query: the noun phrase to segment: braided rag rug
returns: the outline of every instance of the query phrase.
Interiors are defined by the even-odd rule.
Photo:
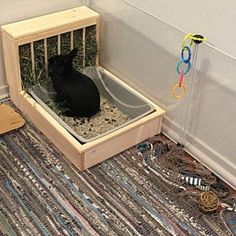
[[[23,128],[0,136],[0,235],[50,235],[54,236],[65,235],[102,235],[106,236],[115,235],[125,236],[130,235],[148,236],[169,235],[236,235],[236,214],[235,209],[236,195],[232,190],[202,165],[186,155],[183,150],[161,135],[150,138],[143,146],[135,146],[94,167],[81,173],[65,159],[61,153],[51,144],[49,140],[28,121]],[[206,213],[201,210],[198,203],[199,195],[203,190],[199,189],[190,181],[185,180],[186,175],[194,176],[207,186],[216,194],[226,207],[219,206],[214,212]],[[148,155],[148,150],[144,150],[148,143],[159,151],[153,161]],[[158,144],[169,148],[158,149]],[[140,156],[140,147],[144,147]]]

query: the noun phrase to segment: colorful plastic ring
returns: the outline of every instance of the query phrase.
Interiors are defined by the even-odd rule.
[[[191,58],[191,50],[189,46],[186,46],[182,49],[181,54],[181,58],[184,63],[188,64],[190,62]],[[188,51],[188,55],[187,60],[184,56],[184,51],[187,50]]]
[[[187,84],[186,86],[183,82],[181,86],[182,87],[179,87],[179,83],[178,83],[176,84],[175,84],[172,90],[172,92],[173,96],[177,98],[178,99],[179,99],[185,96],[187,89]],[[182,90],[180,94],[177,94],[177,89],[178,89],[181,88],[182,88]]]
[[[191,62],[190,61],[187,63],[185,63],[182,59],[181,61],[177,63],[176,69],[179,75],[181,72],[180,68],[183,63],[186,64],[187,64],[187,66],[185,70],[184,71],[184,75],[188,73],[191,67]]]
[[[184,74],[183,69],[180,74],[179,82],[179,86],[180,88],[183,82],[184,76]]]
[[[189,39],[190,41],[189,46],[191,47],[193,43],[192,36],[193,38],[193,35],[189,33],[187,34],[186,34],[183,40],[182,44],[182,48],[183,48],[187,45],[185,45],[187,40]]]

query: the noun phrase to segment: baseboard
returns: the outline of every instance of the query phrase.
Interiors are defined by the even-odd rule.
[[[194,137],[189,135],[186,137],[189,141],[186,145],[186,151],[190,153],[193,157],[199,161],[221,178],[232,187],[236,190],[236,164],[229,161],[228,161],[226,157],[222,156],[218,153],[217,153],[210,147],[205,143],[200,140],[196,137]],[[172,139],[177,142],[179,137],[179,128],[177,124],[172,120],[166,117],[165,117],[163,121],[162,128],[163,133],[170,137]]]
[[[5,86],[1,86],[0,89],[0,99],[3,99],[9,96],[9,94],[8,85],[3,85]]]

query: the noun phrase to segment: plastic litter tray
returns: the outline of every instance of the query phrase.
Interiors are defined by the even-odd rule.
[[[117,107],[120,111],[129,116],[130,120],[121,125],[101,134],[99,134],[95,137],[88,139],[79,135],[69,126],[52,110],[45,104],[47,100],[55,96],[55,91],[53,91],[52,84],[48,84],[46,89],[38,85],[32,87],[29,92],[32,97],[60,124],[81,143],[85,143],[90,142],[108,134],[137,120],[151,113],[155,110],[153,106],[149,104],[140,97],[135,94],[131,91],[125,88],[121,84],[111,79],[104,69],[96,67],[87,67],[84,72],[88,76],[93,79],[99,90],[101,94]]]

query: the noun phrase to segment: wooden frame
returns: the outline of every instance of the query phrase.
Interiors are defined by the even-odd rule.
[[[110,73],[110,77],[117,81],[150,104],[155,108],[154,112],[122,128],[95,140],[84,144],[80,143],[52,117],[22,88],[19,55],[19,46],[23,44],[28,43],[56,35],[93,25],[96,25],[96,39],[99,40],[99,14],[86,7],[80,7],[19,22],[2,26],[2,32],[6,75],[9,86],[10,96],[12,100],[20,110],[27,114],[32,121],[58,148],[78,169],[84,170],[122,151],[160,132],[162,118],[164,111],[116,77]],[[98,57],[96,61],[98,65]]]

